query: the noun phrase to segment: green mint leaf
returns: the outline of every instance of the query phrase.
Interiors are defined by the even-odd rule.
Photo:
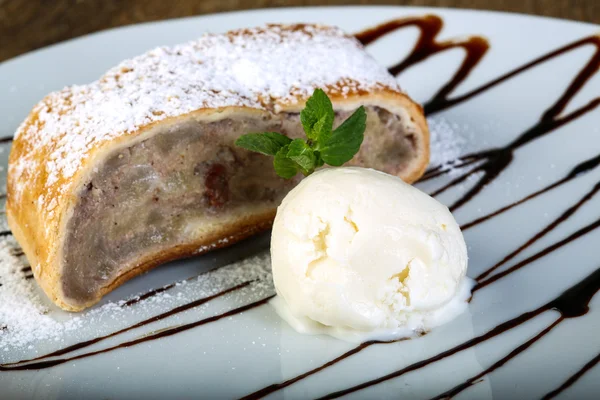
[[[364,107],[359,108],[336,129],[332,132],[335,114],[330,100],[324,91],[320,89],[316,89],[311,97],[307,100],[306,105],[299,116],[308,140],[300,139],[293,140],[284,135],[274,132],[252,133],[240,136],[235,143],[239,147],[266,155],[274,156],[273,165],[276,172],[281,177],[289,179],[295,176],[298,172],[302,172],[305,176],[311,174],[315,169],[327,164],[334,166],[339,166],[352,159],[359,150],[364,138],[364,132],[366,128],[366,113]]]
[[[295,162],[302,168],[303,172],[307,175],[313,172],[316,164],[316,157],[313,150],[310,147],[304,140],[300,139],[295,139],[290,143],[288,152],[287,157]]]
[[[327,164],[334,166],[341,166],[346,162],[351,160],[358,151],[364,138],[364,132],[366,128],[366,113],[364,107],[361,106],[348,118],[326,138],[318,143],[320,155]]]
[[[286,179],[289,179],[295,176],[298,172],[298,166],[295,161],[287,157],[287,154],[289,150],[289,145],[286,145],[279,150],[276,154],[273,163],[274,168],[277,175]]]
[[[305,107],[300,114],[300,118],[305,132],[309,140],[317,141],[320,137],[324,137],[330,134],[333,126],[334,114],[332,103],[328,97],[322,89],[316,89],[311,97],[307,101]]]
[[[324,163],[325,163],[320,154],[320,152],[316,151],[315,152],[316,159],[315,164],[315,168],[318,168],[324,165]]]
[[[238,146],[251,151],[273,156],[277,154],[280,149],[289,144],[292,140],[286,136],[275,132],[265,132],[263,133],[251,133],[240,136],[235,143]]]

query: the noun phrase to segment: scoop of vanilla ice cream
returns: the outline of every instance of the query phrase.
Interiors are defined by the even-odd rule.
[[[303,319],[324,328],[334,328],[339,336],[341,332],[397,331],[399,327],[422,331],[451,318],[465,308],[449,306],[461,291],[460,302],[466,306],[470,288],[463,283],[467,266],[467,250],[460,228],[447,208],[429,196],[396,177],[370,169],[349,167],[325,169],[315,173],[304,180],[287,195],[278,209],[272,232],[271,249],[274,283],[281,302],[289,310],[287,320],[298,329]],[[312,330],[304,326],[303,331]]]

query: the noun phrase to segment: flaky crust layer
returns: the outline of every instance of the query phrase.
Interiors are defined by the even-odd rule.
[[[163,110],[149,103],[146,110],[143,102],[131,106],[155,117],[132,119],[136,123],[129,126],[115,125],[116,129],[105,134],[98,129],[103,120],[94,121],[97,115],[92,109],[88,115],[85,110],[88,105],[112,107],[108,102],[116,100],[102,91],[120,93],[119,85],[137,85],[135,81],[124,82],[119,74],[127,74],[131,63],[125,63],[112,70],[99,81],[84,87],[72,87],[49,95],[36,106],[17,131],[9,159],[7,214],[9,226],[23,249],[31,265],[36,280],[51,300],[63,309],[77,311],[91,305],[123,282],[159,264],[175,259],[199,254],[199,249],[211,249],[224,246],[227,237],[227,245],[269,228],[276,210],[256,210],[198,240],[139,260],[138,266],[125,272],[103,289],[95,301],[84,305],[72,305],[63,295],[61,287],[62,251],[66,235],[66,227],[78,200],[77,193],[84,180],[114,149],[129,146],[154,134],[159,128],[190,118],[200,121],[213,121],[230,115],[299,112],[316,86],[323,88],[331,99],[336,110],[350,110],[362,105],[378,106],[409,119],[413,123],[419,146],[411,164],[397,174],[407,182],[413,182],[423,174],[429,159],[429,135],[422,109],[400,90],[391,77],[371,82],[360,82],[363,71],[357,72],[359,80],[352,76],[330,82],[315,80],[301,83],[306,90],[290,87],[288,95],[273,98],[273,93],[265,92],[251,100],[240,97],[240,101],[216,101],[208,107],[199,106],[190,110],[183,107],[181,112],[163,105]],[[337,29],[310,25],[276,26],[275,33],[281,35],[280,42],[290,40],[282,32],[299,32],[313,38],[322,33],[336,44],[348,47],[351,62],[363,62],[367,69],[377,66],[354,39],[341,34]],[[273,33],[270,27],[261,30],[244,30],[222,35],[233,42],[240,37],[250,40],[262,32]],[[182,57],[186,55],[183,47],[164,51],[172,51],[169,56]],[[200,53],[209,46],[198,41],[191,44]],[[94,100],[87,99],[89,91]],[[384,76],[380,70],[375,76]],[[71,130],[61,131],[65,126]],[[168,90],[159,85],[159,90]],[[109,79],[111,84],[103,85]],[[143,57],[162,57],[157,55]]]

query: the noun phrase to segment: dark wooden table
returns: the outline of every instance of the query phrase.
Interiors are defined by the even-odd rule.
[[[600,24],[600,0],[382,0],[256,0],[0,0],[0,62],[31,50],[64,40],[107,28],[142,22],[227,11],[269,7],[360,4],[377,4],[451,7],[509,11],[571,19],[596,23]]]

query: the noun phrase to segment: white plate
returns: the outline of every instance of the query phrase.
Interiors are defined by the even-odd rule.
[[[577,165],[600,155],[600,73],[594,73],[555,116],[548,114],[543,126],[536,125],[593,56],[597,70],[600,57],[600,38],[596,40],[511,77],[466,100],[429,116],[434,134],[434,159],[498,148],[478,163],[490,161],[489,175],[502,159],[508,164],[493,181],[454,214],[462,225],[559,182],[558,186],[464,232],[470,251],[469,276],[476,278],[509,255],[509,259],[486,277],[494,281],[475,292],[468,313],[420,338],[391,344],[372,344],[361,348],[327,337],[298,335],[280,320],[268,304],[209,319],[273,294],[269,282],[254,282],[204,304],[114,336],[61,356],[77,358],[45,369],[0,372],[0,398],[237,398],[299,376],[299,380],[271,393],[271,398],[316,398],[353,387],[351,398],[432,398],[468,381],[458,398],[541,398],[573,377],[574,381],[557,394],[560,398],[591,399],[600,391],[600,368],[592,368],[600,350],[600,297],[589,298],[599,289],[598,256],[600,202],[596,193],[576,206],[600,179],[600,167],[591,168],[567,181],[563,181]],[[107,31],[46,48],[0,64],[0,137],[10,137],[33,104],[48,92],[68,84],[89,82],[119,61],[155,46],[187,41],[207,31],[217,32],[271,22],[323,22],[355,32],[398,18],[433,13],[445,21],[438,42],[477,34],[487,37],[491,48],[448,98],[456,99],[551,51],[600,31],[599,26],[501,13],[384,7],[283,9],[215,15],[134,26]],[[243,282],[257,271],[221,269],[128,307],[98,308],[82,315],[77,330],[61,335],[61,341],[38,341],[28,346],[0,348],[0,362],[9,362],[43,355],[83,340],[99,337]],[[268,248],[267,235],[235,247],[159,268],[118,288],[102,303],[117,302]],[[459,68],[464,52],[453,48],[421,61],[399,75],[400,84],[417,100],[426,103]],[[416,28],[396,30],[367,48],[379,60],[390,67],[406,57],[418,37]],[[436,197],[450,206],[466,194],[483,176],[481,172]],[[475,165],[418,184],[421,189],[432,193]],[[528,129],[545,129],[557,121],[566,121],[546,134],[509,148]],[[96,355],[88,354],[145,337],[145,341]],[[422,361],[465,343],[464,349],[427,363]],[[62,321],[77,318],[51,307],[49,317]],[[565,119],[587,106],[591,109],[571,121]],[[591,275],[567,297],[559,295]],[[0,162],[5,167],[9,143],[5,143]],[[512,253],[540,233],[535,241],[516,253]],[[570,209],[563,222],[551,226]],[[165,336],[151,341],[147,335]],[[333,365],[314,371],[329,362]]]

